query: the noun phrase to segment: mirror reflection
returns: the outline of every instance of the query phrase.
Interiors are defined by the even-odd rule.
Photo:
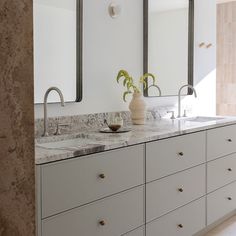
[[[80,58],[82,57],[79,48],[81,43],[80,40],[82,32],[78,26],[80,25],[79,19],[80,0],[34,0],[34,73],[35,103],[43,103],[44,94],[49,87],[58,87],[62,92],[66,102],[81,100],[81,88],[77,87],[81,85],[81,63]],[[59,102],[59,99],[56,93],[52,93],[48,98],[49,102]]]
[[[162,91],[162,96],[172,96],[177,94],[180,87],[186,84],[192,84],[192,56],[193,35],[192,37],[193,28],[192,23],[193,19],[188,17],[192,17],[192,7],[193,1],[185,0],[148,0],[148,6],[146,7],[147,13],[145,25],[147,28],[147,38],[145,39],[146,45],[146,59],[147,61],[145,70],[157,75],[157,82]],[[158,96],[156,89],[150,89],[146,92],[146,96]]]

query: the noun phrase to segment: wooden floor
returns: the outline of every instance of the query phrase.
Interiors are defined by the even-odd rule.
[[[213,231],[208,232],[205,236],[236,236],[236,216],[235,216],[231,218],[220,225],[212,230]]]

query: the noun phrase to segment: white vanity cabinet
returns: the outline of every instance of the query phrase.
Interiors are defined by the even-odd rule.
[[[211,225],[212,223],[230,213],[236,209],[236,125],[232,125],[223,127],[209,130],[207,133],[207,194],[207,225]]]
[[[206,132],[201,132],[180,136],[148,143],[146,145],[146,156],[147,154],[146,162],[146,166],[147,170],[146,174],[147,178],[147,182],[149,182],[160,178],[183,170],[200,164],[205,163]]]
[[[44,219],[42,223],[42,231],[43,236],[79,236],[77,235],[86,236],[119,236],[139,226],[144,224],[144,195],[143,186],[136,188],[90,204],[61,214],[50,218]]]
[[[147,224],[146,229],[146,236],[190,236],[196,233],[201,229],[205,228],[205,200],[206,199],[202,198],[196,201],[191,204],[189,204],[166,215],[162,217]]]
[[[146,217],[148,222],[163,215],[175,209],[201,197],[205,195],[205,190],[206,186],[205,179],[205,164],[197,167],[175,174],[147,184],[146,187]]]
[[[144,210],[145,200],[144,183],[145,179],[144,172],[144,160],[145,154],[144,144],[134,146],[106,152],[51,163],[38,166],[38,203],[39,208],[38,223],[38,236],[75,236],[79,235],[84,236],[119,236],[124,234],[144,225]]]
[[[38,236],[155,236],[191,236],[217,221],[236,210],[236,146],[234,142],[236,138],[236,125],[229,125],[223,127],[196,132],[137,145],[51,163],[37,165],[38,215]]]
[[[41,191],[42,199],[42,218],[48,217],[59,213],[88,203],[128,189],[136,186],[144,184],[144,145],[137,145],[139,146],[130,147],[112,151],[90,155],[80,159],[78,158],[60,162],[44,165],[41,168],[41,179],[42,187]]]

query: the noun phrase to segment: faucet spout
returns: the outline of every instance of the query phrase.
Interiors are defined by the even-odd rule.
[[[178,118],[182,117],[181,116],[181,95],[182,89],[187,87],[191,89],[192,89],[192,90],[194,94],[195,98],[197,98],[197,94],[195,88],[191,85],[188,84],[183,86],[179,89],[178,96]]]
[[[62,93],[60,89],[56,87],[50,87],[46,92],[44,96],[44,131],[43,136],[45,137],[49,136],[48,131],[48,125],[47,108],[47,104],[48,96],[51,91],[56,91],[59,95],[61,103],[61,106],[65,106],[64,98]]]

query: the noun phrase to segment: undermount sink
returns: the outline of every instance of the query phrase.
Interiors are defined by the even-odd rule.
[[[78,139],[73,139],[60,141],[44,143],[40,143],[36,145],[39,147],[40,147],[48,149],[60,149],[71,148],[75,148],[75,147],[77,148],[83,145],[85,140],[81,139],[76,138]]]
[[[218,121],[224,119],[224,117],[215,117],[199,116],[195,116],[197,117],[188,118],[184,119],[187,121],[194,122],[203,122]]]

